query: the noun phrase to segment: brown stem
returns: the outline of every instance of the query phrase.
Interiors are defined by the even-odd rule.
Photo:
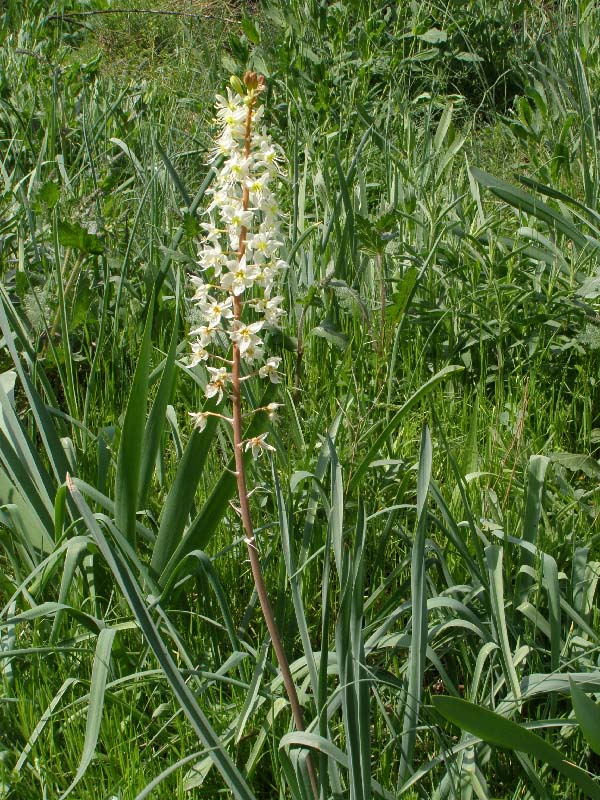
[[[296,688],[267,592],[256,543],[251,516],[243,454],[241,379],[241,360],[239,346],[234,342],[232,346],[232,382],[233,430],[236,476],[240,507],[240,513],[245,534],[248,553],[255,585],[261,608],[271,639],[290,705],[295,726],[298,731],[305,731],[303,714]],[[245,156],[250,157],[250,142],[254,94],[249,99],[245,133]],[[318,786],[313,763],[309,753],[307,760],[307,768],[315,800],[318,798]],[[243,225],[240,232],[238,251],[238,261],[243,257],[246,247],[247,228]],[[242,302],[240,296],[233,295],[233,308],[234,320],[240,321],[242,313]],[[248,209],[249,201],[249,191],[244,187],[242,199],[244,211]]]

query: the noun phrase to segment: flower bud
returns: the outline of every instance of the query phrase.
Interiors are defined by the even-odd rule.
[[[234,91],[238,93],[239,95],[244,96],[245,92],[244,86],[242,82],[238,76],[232,75],[230,78],[230,84]]]
[[[244,83],[246,87],[249,91],[256,90],[259,84],[259,78],[256,72],[247,71],[244,76]],[[264,84],[264,77],[263,82]]]

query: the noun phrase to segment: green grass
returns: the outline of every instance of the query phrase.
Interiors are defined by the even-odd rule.
[[[594,703],[600,691],[598,626],[600,423],[598,266],[599,140],[594,100],[600,88],[599,16],[594,4],[494,3],[381,6],[371,3],[278,2],[250,5],[180,3],[176,9],[199,16],[120,14],[50,19],[54,13],[111,9],[111,5],[31,2],[3,4],[0,99],[0,287],[2,342],[0,369],[0,784],[9,800],[59,799],[80,776],[72,797],[199,797],[310,798],[303,760],[311,747],[323,798],[422,797],[433,799],[591,797],[600,792],[596,710],[572,701],[569,675]],[[212,420],[203,435],[193,434],[186,414],[204,404],[202,371],[185,371],[186,333],[193,324],[187,277],[193,269],[210,168],[213,95],[248,67],[267,75],[266,124],[286,154],[287,323],[268,347],[283,357],[286,379],[273,398],[285,405],[270,434],[277,456],[252,468],[252,503],[265,575],[309,727],[303,738],[295,732],[258,607],[235,506],[229,431]],[[508,749],[488,730],[443,713],[443,694],[492,710],[543,740]],[[589,774],[564,774],[543,743]],[[76,480],[74,494],[65,488],[67,470]]]

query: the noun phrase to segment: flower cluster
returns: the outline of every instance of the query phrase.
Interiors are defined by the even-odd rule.
[[[240,80],[232,79],[232,89],[228,88],[226,97],[217,96],[216,114],[219,133],[216,142],[216,155],[222,156],[222,164],[211,189],[206,221],[201,224],[204,234],[198,253],[199,274],[191,278],[195,290],[192,300],[199,313],[199,324],[192,332],[190,367],[206,361],[209,378],[205,391],[206,397],[221,403],[232,382],[232,362],[225,355],[232,350],[243,366],[245,375],[255,374],[274,383],[279,383],[280,358],[266,355],[262,338],[267,329],[277,327],[284,312],[281,306],[284,297],[277,293],[278,279],[288,264],[277,255],[282,244],[278,221],[279,212],[274,189],[281,172],[282,153],[261,127],[263,108],[259,103],[263,82],[251,74],[244,87]],[[206,414],[192,414],[195,424],[202,429],[206,422]]]

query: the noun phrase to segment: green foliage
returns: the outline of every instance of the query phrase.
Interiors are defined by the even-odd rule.
[[[142,797],[312,797],[305,761],[311,751],[322,798],[597,797],[598,655],[600,368],[599,180],[597,94],[600,89],[600,22],[595,4],[489,3],[272,2],[240,9],[236,3],[153,5],[182,15],[143,15],[140,3],[119,7],[129,13],[68,16],[77,11],[111,11],[109,3],[3,3],[0,60],[0,329],[0,793],[13,800],[75,796]],[[287,324],[267,345],[283,358],[288,381],[262,397],[254,380],[243,382],[251,406],[284,403],[277,426],[263,412],[248,420],[249,437],[267,430],[278,450],[272,464],[252,465],[252,507],[265,574],[307,722],[305,733],[295,732],[253,593],[237,511],[229,428],[211,416],[204,432],[192,430],[186,414],[204,404],[202,366],[187,370],[185,332],[195,324],[187,288],[210,183],[212,95],[249,66],[267,75],[266,119],[287,156]]]

